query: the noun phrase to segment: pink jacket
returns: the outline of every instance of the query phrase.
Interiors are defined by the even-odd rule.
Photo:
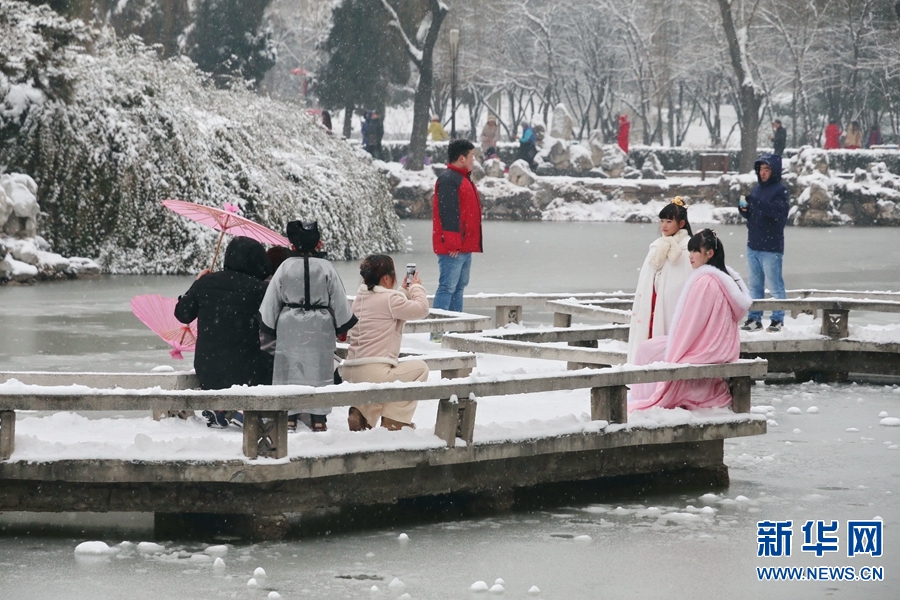
[[[694,270],[681,293],[669,335],[651,338],[638,349],[637,364],[647,364],[661,360],[668,363],[695,364],[722,364],[737,361],[740,353],[739,321],[746,315],[751,303],[749,292],[737,273],[730,269],[728,275],[712,266],[704,265]],[[628,404],[629,412],[655,407],[696,409],[728,406],[732,399],[728,384],[722,379],[697,379],[689,380],[660,382],[652,386],[634,386],[631,400]],[[653,391],[649,398],[645,397],[648,388]]]
[[[408,320],[423,319],[429,314],[429,305],[424,287],[419,284],[411,284],[408,291],[388,289],[377,285],[370,291],[365,285],[361,285],[352,304],[352,309],[359,321],[348,333],[349,349],[347,359],[343,362],[343,366],[350,366],[373,363],[386,363],[397,366],[404,323]]]

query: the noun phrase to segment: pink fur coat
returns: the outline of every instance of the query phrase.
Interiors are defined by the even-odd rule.
[[[687,364],[720,364],[737,361],[740,351],[739,323],[744,317],[751,304],[749,293],[740,276],[730,268],[728,276],[717,268],[705,265],[694,270],[679,299],[669,336],[653,337],[642,344],[637,353],[635,364],[648,364],[659,361]],[[728,384],[722,379],[700,379],[637,385],[633,387],[628,407],[629,412],[657,406],[667,408],[681,407],[689,409],[727,406],[732,401]]]

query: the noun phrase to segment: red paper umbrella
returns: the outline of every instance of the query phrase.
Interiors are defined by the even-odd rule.
[[[148,294],[134,297],[131,301],[131,308],[136,317],[173,348],[170,353],[173,358],[179,360],[183,359],[182,351],[194,351],[196,346],[197,330],[197,320],[187,325],[180,322],[174,317],[174,311],[177,301],[173,298],[164,297],[156,294]]]
[[[290,247],[290,243],[287,238],[264,226],[238,215],[239,207],[226,202],[224,210],[194,203],[173,199],[168,199],[161,202],[165,207],[178,214],[222,232],[218,241],[212,263],[214,265],[225,233],[248,237],[265,244],[276,245]]]

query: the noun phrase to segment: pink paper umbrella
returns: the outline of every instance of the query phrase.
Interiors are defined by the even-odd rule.
[[[290,243],[287,238],[266,227],[237,214],[240,209],[235,205],[228,203],[221,209],[175,199],[168,199],[161,202],[165,207],[178,214],[222,232],[218,241],[210,269],[215,265],[216,259],[225,233],[248,237],[265,244],[276,245],[290,247]]]
[[[136,317],[173,348],[170,353],[173,358],[179,360],[183,359],[182,351],[194,351],[196,346],[197,330],[197,320],[187,325],[180,322],[174,317],[174,311],[177,301],[173,298],[164,297],[156,294],[148,294],[134,297],[131,301],[131,308]]]

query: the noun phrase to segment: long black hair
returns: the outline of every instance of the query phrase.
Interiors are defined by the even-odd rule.
[[[684,221],[685,223],[683,228],[687,231],[689,236],[693,236],[692,229],[688,219],[687,209],[680,197],[676,197],[672,202],[668,204],[660,211],[659,216],[660,219],[671,219],[677,221]]]
[[[712,257],[705,263],[714,267],[729,275],[725,265],[725,258],[724,247],[716,232],[710,229],[704,229],[690,239],[688,243],[688,248],[689,252],[702,252],[710,250],[714,252]]]

